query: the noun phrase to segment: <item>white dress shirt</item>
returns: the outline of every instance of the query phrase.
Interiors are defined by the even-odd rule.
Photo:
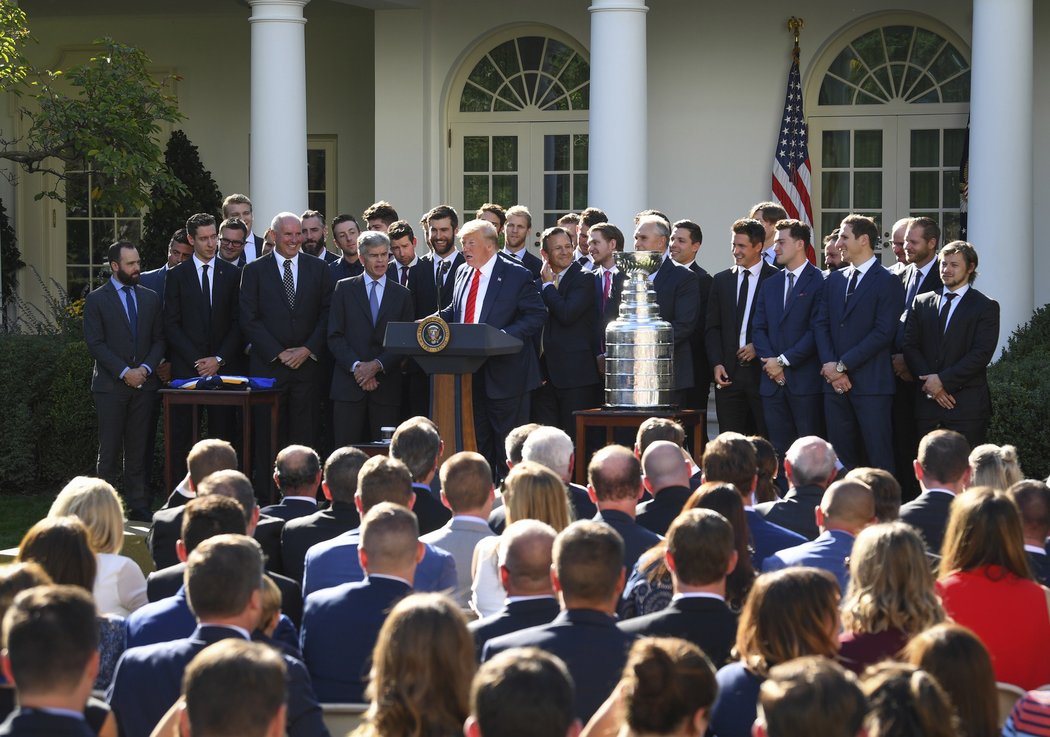
[[[481,276],[474,310],[473,319],[474,323],[480,322],[480,317],[484,300],[498,256],[494,255],[480,268]],[[460,315],[462,320],[466,322],[466,311],[467,301],[469,297],[471,284],[474,278],[475,269],[471,267],[468,271],[466,288],[463,291]]]

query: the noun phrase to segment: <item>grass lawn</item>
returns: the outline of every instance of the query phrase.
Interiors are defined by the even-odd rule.
[[[0,498],[0,549],[5,549],[17,547],[23,535],[33,524],[46,515],[53,500],[53,496],[45,495],[24,496],[2,494]]]

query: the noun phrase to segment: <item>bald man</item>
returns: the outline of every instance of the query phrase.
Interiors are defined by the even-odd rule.
[[[620,534],[624,543],[624,564],[627,571],[632,570],[639,557],[661,540],[659,535],[639,525],[636,521],[637,503],[644,493],[641,475],[641,464],[632,452],[624,446],[609,445],[595,453],[588,467],[588,495],[598,508],[594,521],[606,523]]]
[[[262,508],[261,514],[277,517],[287,521],[312,514],[317,511],[317,492],[321,484],[322,466],[318,454],[311,448],[300,445],[292,445],[282,449],[278,454],[275,463],[273,479],[282,496],[280,502]]]
[[[824,569],[835,575],[844,594],[848,580],[848,570],[846,561],[851,552],[855,537],[864,528],[875,521],[874,495],[870,487],[856,480],[842,480],[829,486],[815,512],[816,521],[821,533],[815,540],[777,552],[766,559],[762,567],[764,573],[792,566],[808,566]]]
[[[679,445],[664,439],[650,444],[643,453],[641,459],[644,487],[654,498],[638,506],[636,520],[639,525],[659,535],[665,535],[671,524],[681,511],[692,492],[690,486],[691,464]]]

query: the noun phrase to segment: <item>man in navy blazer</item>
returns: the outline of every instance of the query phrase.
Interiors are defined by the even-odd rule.
[[[738,432],[747,435],[768,435],[759,387],[762,370],[754,340],[754,324],[758,299],[768,279],[777,273],[777,269],[765,262],[762,257],[765,230],[761,223],[752,219],[741,219],[732,224],[732,252],[736,265],[714,275],[708,302],[705,329],[706,348],[716,390],[715,396],[719,430]]]
[[[617,226],[607,223],[598,223],[588,229],[586,249],[593,265],[592,272],[596,281],[595,292],[595,300],[597,319],[595,323],[595,343],[598,360],[599,372],[603,375],[606,348],[605,339],[606,329],[609,323],[618,317],[625,276],[617,267],[615,261],[615,253],[624,251],[624,237],[622,232]]]
[[[894,471],[894,455],[891,417],[892,397],[896,390],[891,357],[897,325],[904,308],[904,290],[901,282],[879,263],[874,251],[879,239],[878,228],[870,217],[855,214],[843,219],[840,230],[840,241],[846,248],[851,265],[828,276],[822,301],[817,310],[815,335],[822,375],[826,381],[824,403],[827,434],[846,469],[866,465]]]
[[[548,623],[558,615],[559,607],[550,578],[555,530],[544,522],[526,519],[517,521],[508,526],[500,538],[497,553],[499,579],[507,595],[503,608],[490,616],[469,623],[468,628],[473,635],[479,661],[485,644],[490,640],[506,634]]]
[[[140,273],[140,285],[155,291],[161,299],[162,305],[165,297],[166,279],[167,273],[176,266],[191,259],[193,252],[193,247],[189,241],[185,228],[180,228],[173,233],[169,243],[166,263],[161,267]]]
[[[317,493],[321,480],[321,469],[320,458],[312,448],[300,445],[290,445],[279,451],[274,466],[274,482],[281,494],[281,502],[261,508],[260,513],[281,519],[286,521],[311,514],[317,510]]]
[[[963,241],[954,241],[943,248],[940,257],[940,270],[944,286],[938,291],[919,295],[907,320],[903,350],[910,369],[921,386],[915,400],[916,429],[920,437],[938,426],[963,433],[972,448],[985,442],[991,411],[991,399],[987,379],[987,366],[995,352],[999,335],[999,304],[972,287],[977,274],[978,255],[972,245]]]
[[[524,205],[515,205],[506,210],[504,227],[505,243],[503,253],[513,258],[530,271],[534,279],[539,279],[541,270],[544,262],[527,250],[526,244],[532,225],[532,214]],[[500,229],[497,225],[497,236]]]
[[[426,416],[416,416],[408,419],[398,425],[392,438],[389,449],[390,457],[403,462],[412,476],[412,487],[415,499],[411,508],[417,518],[421,533],[425,535],[444,526],[452,517],[450,509],[441,503],[439,495],[431,488],[437,477],[442,461],[444,447],[436,424]]]
[[[362,569],[368,574],[364,580],[314,592],[307,597],[300,640],[303,657],[319,700],[328,703],[358,703],[363,701],[375,642],[387,615],[396,602],[411,593],[416,566],[424,554],[415,515],[403,506],[385,502],[371,508],[363,520],[358,553]]]
[[[540,385],[538,362],[533,342],[546,320],[546,309],[528,270],[506,258],[497,256],[498,246],[494,227],[486,221],[476,220],[465,225],[460,234],[466,263],[457,272],[452,298],[439,314],[447,322],[486,323],[523,342],[522,348],[516,353],[490,357],[473,377],[474,423],[478,450],[498,474],[505,466],[503,440],[512,429],[529,421],[529,393]]]
[[[797,220],[778,221],[775,245],[778,264],[783,268],[767,280],[757,296],[753,332],[755,350],[763,368],[759,388],[769,439],[780,458],[784,458],[789,447],[798,437],[823,434],[822,382],[813,329],[815,314],[823,296],[824,278],[820,271],[806,259],[806,249],[812,232],[809,226]]]
[[[964,492],[970,483],[971,471],[968,458],[971,449],[963,434],[950,430],[939,429],[929,433],[920,440],[917,458],[913,465],[922,493],[915,499],[901,506],[899,519],[915,528],[921,533],[929,553],[940,556],[944,536],[952,502],[957,495]]]
[[[460,218],[454,208],[446,205],[439,205],[427,212],[421,220],[430,252],[421,256],[416,268],[410,270],[408,288],[412,294],[416,319],[423,318],[448,305],[451,300],[457,271],[465,261],[462,253],[455,248]]]
[[[618,682],[634,637],[617,629],[615,611],[624,582],[623,540],[613,529],[601,522],[577,521],[557,535],[553,551],[552,583],[561,600],[562,612],[550,623],[490,639],[483,648],[482,661],[488,661],[501,652],[518,647],[537,647],[558,657],[565,663],[576,685],[575,704],[577,717],[583,722],[589,720],[613,690]]]
[[[673,223],[669,254],[675,262],[688,268],[697,276],[700,300],[695,329],[690,340],[695,385],[686,392],[686,407],[706,408],[710,391],[711,377],[711,369],[706,352],[705,331],[707,308],[713,277],[695,261],[702,243],[702,230],[699,224],[690,220],[680,220]],[[707,440],[706,426],[702,431],[705,442]]]
[[[248,639],[261,614],[262,554],[257,543],[242,535],[219,535],[203,542],[189,557],[187,575],[187,596],[198,622],[196,630],[185,639],[128,649],[122,656],[107,695],[122,737],[146,737],[180,696],[183,673],[194,656],[210,644],[229,638]],[[282,654],[288,670],[288,699],[287,732],[294,737],[309,737],[328,734],[306,670],[301,661]]]
[[[844,596],[849,578],[847,561],[857,534],[867,526],[875,522],[874,496],[870,487],[857,480],[840,480],[828,487],[819,506],[815,510],[815,517],[821,533],[816,539],[775,553],[763,561],[762,572],[769,572],[792,566],[806,566],[824,569],[836,576]]]
[[[121,489],[128,508],[129,519],[151,521],[146,485],[148,472],[145,455],[156,392],[160,385],[155,372],[163,359],[165,348],[160,297],[155,292],[139,285],[140,265],[139,251],[129,241],[117,241],[109,247],[108,255],[111,277],[100,287],[90,292],[85,301],[83,327],[85,343],[94,360],[91,388],[97,411],[99,444],[96,474]]]
[[[672,522],[679,514],[693,492],[690,486],[692,464],[684,455],[681,446],[667,440],[656,440],[647,446],[641,456],[644,488],[652,495],[652,499],[638,505],[636,520],[638,524],[658,535],[665,535]]]
[[[834,481],[838,472],[836,455],[831,444],[818,436],[807,436],[796,439],[788,449],[784,457],[784,471],[790,489],[782,499],[758,504],[755,508],[767,521],[797,533],[811,540],[820,535],[814,512],[820,503],[828,486]]]
[[[641,465],[637,457],[625,447],[613,444],[602,448],[593,455],[588,467],[588,494],[598,509],[593,521],[604,522],[619,533],[624,543],[624,570],[633,570],[638,559],[661,541],[661,536],[638,524],[635,519],[638,500],[644,495],[645,490],[642,483]]]

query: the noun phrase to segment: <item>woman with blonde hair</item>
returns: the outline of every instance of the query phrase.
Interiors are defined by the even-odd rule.
[[[572,513],[565,485],[557,474],[541,464],[531,461],[523,461],[512,468],[504,481],[502,496],[506,510],[506,523],[508,527],[516,520],[533,519],[546,523],[558,533],[572,522]],[[472,566],[473,580],[472,584],[471,607],[480,617],[485,617],[500,611],[505,603],[506,592],[500,581],[497,558],[499,536],[481,539],[475,548]]]
[[[806,567],[795,567],[761,575],[755,581],[742,611],[738,626],[735,653],[739,660],[723,667],[717,673],[719,694],[711,714],[710,733],[716,737],[749,737],[756,717],[756,704],[761,685],[773,666],[807,655],[819,655],[834,659],[838,651],[839,605],[840,591],[837,579],[827,571]]]
[[[467,628],[464,615],[450,598],[442,594],[412,594],[395,605],[382,626],[372,653],[372,663],[365,695],[370,701],[363,724],[352,733],[353,737],[460,737],[469,709],[469,691],[476,667],[474,642]]]
[[[71,480],[57,496],[48,513],[48,517],[76,516],[87,528],[89,545],[96,557],[97,572],[92,593],[100,613],[126,616],[147,603],[145,578],[137,563],[119,553],[123,546],[124,526],[124,513],[121,500],[115,489],[106,481],[92,477],[78,476]]]
[[[849,563],[850,580],[842,606],[843,632],[840,636],[839,662],[859,675],[868,666],[894,657],[914,634],[944,620],[944,611],[935,592],[935,580],[928,563],[922,537],[911,527],[898,521],[869,527],[861,531],[855,539]]]
[[[970,487],[987,486],[1003,491],[1024,478],[1023,473],[1019,465],[1016,448],[1012,445],[1006,445],[1000,446],[988,443],[979,445],[972,450],[969,456],[969,463],[971,470]]]
[[[1050,651],[1050,591],[1034,581],[1025,550],[1020,513],[1008,494],[989,487],[976,487],[958,495],[953,501],[941,553],[939,576],[936,586],[946,613],[953,621],[972,630],[986,647],[991,657],[997,681],[1010,683],[1028,691],[1050,682],[1050,658],[1033,655]]]

